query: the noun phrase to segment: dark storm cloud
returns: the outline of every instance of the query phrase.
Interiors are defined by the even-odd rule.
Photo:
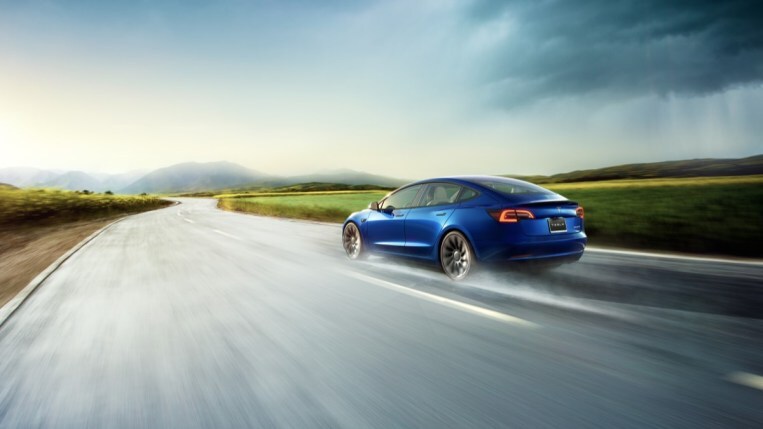
[[[492,46],[482,76],[498,103],[508,107],[557,96],[574,96],[594,93],[605,96],[630,97],[646,94],[707,94],[733,87],[763,81],[763,1],[712,1],[608,0],[552,1],[534,0],[500,1],[481,0],[469,12],[468,22],[475,32],[484,26],[494,25],[500,20],[508,20],[511,29],[506,36]]]

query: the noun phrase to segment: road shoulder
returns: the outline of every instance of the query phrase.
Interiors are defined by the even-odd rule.
[[[45,279],[69,257],[113,224],[123,219],[124,215],[91,221],[74,222],[60,225],[34,228],[0,231],[0,240],[3,244],[0,248],[0,326],[4,322]]]

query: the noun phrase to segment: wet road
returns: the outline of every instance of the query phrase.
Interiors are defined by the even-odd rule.
[[[294,428],[599,427],[761,427],[763,423],[763,388],[755,375],[763,375],[762,266],[588,251],[581,262],[544,275],[483,271],[464,283],[452,283],[431,267],[382,258],[356,263],[346,262],[340,245],[339,226],[219,212],[211,200],[184,200],[182,205],[125,218],[70,257],[0,329],[0,428],[164,427],[191,428],[290,427]]]

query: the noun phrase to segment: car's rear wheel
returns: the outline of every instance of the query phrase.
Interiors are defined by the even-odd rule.
[[[360,231],[355,223],[351,222],[344,226],[342,237],[344,249],[349,259],[355,260],[363,257],[365,252],[362,237]]]
[[[440,260],[443,271],[449,277],[454,280],[460,280],[466,277],[469,272],[473,267],[475,258],[470,245],[465,236],[459,232],[454,231],[447,234],[443,239],[440,246]]]

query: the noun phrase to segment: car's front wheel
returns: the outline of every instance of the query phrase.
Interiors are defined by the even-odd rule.
[[[348,222],[344,227],[342,235],[343,246],[348,257],[348,258],[353,260],[361,258],[364,256],[365,251],[361,234],[356,224],[352,222]]]
[[[440,262],[444,273],[454,280],[460,280],[465,278],[474,265],[474,255],[468,241],[464,235],[456,231],[454,231],[447,234],[443,239],[440,246]]]

